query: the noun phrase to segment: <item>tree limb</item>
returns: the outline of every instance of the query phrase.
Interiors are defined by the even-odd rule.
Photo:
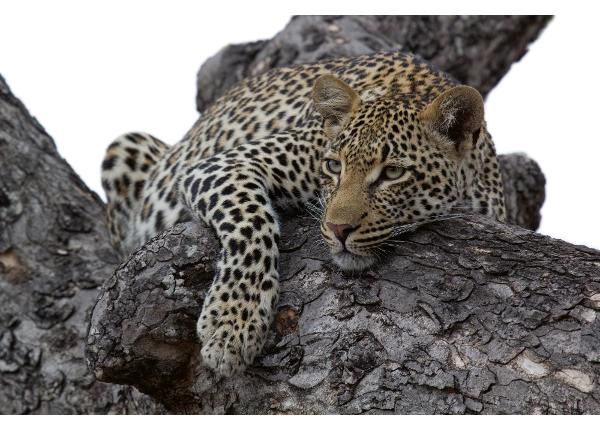
[[[359,277],[345,276],[330,264],[326,248],[319,244],[319,229],[310,217],[285,220],[281,265],[281,300],[264,352],[243,375],[220,381],[198,362],[199,348],[194,331],[202,300],[211,283],[218,246],[210,231],[193,224],[180,225],[158,236],[124,262],[106,283],[92,316],[87,355],[98,380],[132,385],[165,403],[174,412],[211,413],[429,413],[600,413],[600,252],[542,236],[519,227],[495,223],[485,218],[471,217],[427,226],[402,238],[386,261]]]
[[[13,96],[4,80],[0,76],[0,304],[0,414],[37,412],[46,414],[83,413],[150,413],[164,411],[162,406],[131,388],[96,382],[83,360],[88,313],[97,296],[97,289],[110,274],[118,261],[109,243],[103,204],[96,194],[90,191],[59,155],[52,140],[37,121],[31,117],[21,102]]]
[[[550,20],[552,16],[298,16],[293,18],[283,30],[270,40],[250,43],[228,45],[204,63],[197,74],[197,110],[201,112],[229,88],[244,78],[262,73],[272,68],[317,62],[325,59],[345,56],[349,57],[381,51],[404,51],[417,54],[434,66],[450,74],[463,83],[475,87],[485,97],[508,71],[511,65],[519,60],[527,51],[527,46],[536,39]]]

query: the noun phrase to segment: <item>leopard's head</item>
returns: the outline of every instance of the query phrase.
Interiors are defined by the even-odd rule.
[[[460,167],[467,158],[482,133],[483,121],[483,99],[476,90],[467,86],[457,86],[442,92],[428,102],[421,97],[389,94],[365,100],[344,82],[330,75],[325,75],[316,80],[313,92],[314,109],[323,116],[323,130],[329,141],[321,166],[323,210],[321,229],[324,239],[329,246],[334,262],[345,271],[361,271],[376,262],[386,246],[401,232],[448,214],[460,199],[459,183],[464,183]]]

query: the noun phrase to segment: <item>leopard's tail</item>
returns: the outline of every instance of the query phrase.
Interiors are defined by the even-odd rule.
[[[123,256],[129,253],[138,243],[135,227],[135,219],[141,209],[145,186],[152,169],[168,148],[168,145],[148,133],[126,133],[119,137],[108,146],[102,165],[102,183],[107,199],[107,212],[111,241],[115,249]]]

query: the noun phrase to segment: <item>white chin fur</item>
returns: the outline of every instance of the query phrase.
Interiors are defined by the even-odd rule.
[[[376,261],[374,257],[368,256],[361,256],[344,251],[332,255],[333,262],[344,271],[353,272],[357,272],[362,271],[373,265]]]

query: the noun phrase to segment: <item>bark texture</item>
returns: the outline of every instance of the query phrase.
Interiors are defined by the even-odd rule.
[[[197,108],[200,113],[211,103],[233,85],[244,78],[262,73],[272,68],[315,62],[329,58],[363,55],[379,51],[405,51],[417,54],[433,65],[453,76],[463,83],[475,87],[485,97],[507,72],[512,64],[520,59],[527,51],[527,46],[536,39],[550,20],[549,16],[297,16],[279,33],[271,40],[240,44],[228,45],[202,65],[197,77]]]
[[[356,277],[345,276],[330,265],[326,249],[319,242],[319,231],[311,217],[285,220],[280,270],[282,282],[278,311],[263,353],[242,376],[219,380],[198,362],[199,348],[194,331],[202,300],[211,282],[218,246],[210,231],[193,224],[180,225],[152,240],[120,266],[106,283],[93,312],[88,341],[87,358],[98,379],[108,382],[133,385],[164,403],[173,412],[202,413],[405,413],[504,413],[600,413],[600,252],[542,236],[517,226],[504,225],[475,217],[430,225],[402,238],[386,260],[373,270]]]
[[[98,288],[110,274],[118,261],[108,241],[104,205],[95,193],[91,192],[58,154],[54,143],[41,126],[27,111],[23,104],[12,95],[4,80],[0,76],[0,304],[0,413],[117,413],[154,412],[164,410],[162,406],[131,388],[97,382],[85,363],[84,350],[89,312],[98,294]]]

